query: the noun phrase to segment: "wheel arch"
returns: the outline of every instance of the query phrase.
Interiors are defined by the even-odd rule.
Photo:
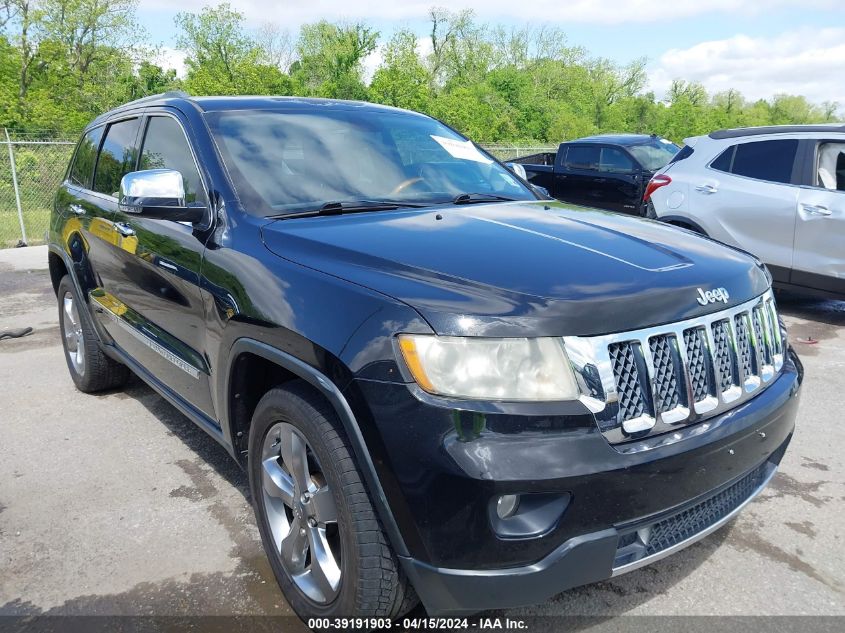
[[[659,220],[667,224],[688,229],[700,234],[707,236],[707,232],[696,222],[684,216],[672,215],[659,216]]]
[[[57,275],[63,268],[65,273],[70,276],[76,289],[86,305],[88,304],[88,292],[98,286],[88,256],[88,245],[83,235],[77,229],[68,232],[66,237],[62,238],[62,243],[51,242],[48,246],[48,263],[52,282],[55,291],[62,277],[54,278],[54,269]]]
[[[223,431],[228,436],[234,456],[242,466],[246,466],[247,454],[243,449],[248,439],[249,424],[251,420],[250,404],[239,403],[243,396],[239,395],[238,387],[254,388],[248,379],[251,374],[237,371],[245,358],[260,365],[259,371],[269,372],[268,380],[259,386],[252,395],[267,386],[271,388],[290,380],[299,379],[309,384],[317,394],[331,405],[342,425],[367,485],[377,512],[396,554],[400,556],[408,556],[408,551],[388,502],[357,420],[347,400],[334,382],[319,370],[294,356],[260,341],[249,338],[238,338],[230,349],[224,387],[222,392],[225,396]]]
[[[49,248],[48,253],[48,267],[52,286],[55,294],[58,295],[58,286],[64,276],[70,274],[67,264],[61,254],[55,250]]]
[[[88,310],[90,316],[88,292],[94,288],[93,281],[93,274],[87,256],[87,249],[81,249],[79,241],[72,240],[68,244],[68,250],[64,250],[58,245],[52,242],[48,246],[48,268],[54,292],[58,295],[58,287],[61,280],[65,275],[69,277],[78,295],[82,300],[82,309]],[[95,334],[101,339],[99,330],[95,327]],[[80,234],[79,240],[83,239]]]

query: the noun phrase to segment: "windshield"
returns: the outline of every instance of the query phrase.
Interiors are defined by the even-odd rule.
[[[678,152],[680,148],[669,140],[660,138],[655,138],[643,144],[630,146],[627,148],[644,168],[649,171],[656,171],[667,165]]]
[[[338,202],[390,202],[414,204],[435,204],[451,202],[459,195],[468,193],[495,196],[505,199],[537,200],[531,190],[472,143],[437,121],[415,113],[365,110],[353,107],[341,109],[311,107],[306,110],[265,110],[212,112],[205,115],[242,202],[251,213],[275,215],[313,209]]]

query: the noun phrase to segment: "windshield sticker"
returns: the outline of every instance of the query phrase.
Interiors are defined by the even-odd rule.
[[[444,148],[452,157],[487,164],[494,162],[485,157],[475,146],[471,141],[464,142],[448,138],[435,135],[431,135],[431,138]]]

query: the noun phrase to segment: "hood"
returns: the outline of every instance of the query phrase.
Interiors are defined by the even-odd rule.
[[[594,335],[642,328],[698,316],[750,300],[767,290],[770,281],[762,265],[746,254],[684,230],[648,220],[557,203],[540,201],[441,207],[429,210],[413,209],[272,221],[262,229],[265,245],[277,255],[393,297],[415,308],[439,335],[534,336]],[[699,289],[705,292],[725,288],[727,301],[717,291],[715,303],[699,304]]]

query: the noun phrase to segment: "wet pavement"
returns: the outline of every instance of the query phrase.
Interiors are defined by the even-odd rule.
[[[16,259],[0,250],[0,330],[31,326],[35,332],[23,339],[0,340],[0,400],[3,412],[0,448],[0,615],[72,614],[77,615],[288,615],[292,613],[278,589],[260,545],[249,500],[246,476],[219,445],[136,378],[123,390],[90,397],[74,390],[60,347],[56,305],[44,259],[35,249]],[[845,615],[845,412],[842,405],[845,377],[845,303],[779,296],[779,306],[790,328],[790,337],[805,363],[806,379],[795,438],[772,485],[733,523],[698,544],[649,567],[612,580],[565,592],[545,604],[494,615],[740,615]]]

